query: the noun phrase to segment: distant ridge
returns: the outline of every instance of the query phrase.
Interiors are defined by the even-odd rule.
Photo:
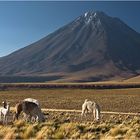
[[[107,15],[103,12],[97,11],[91,11],[83,14],[70,23],[40,40],[22,49],[18,50],[11,54],[7,56],[0,58],[0,76],[19,76],[26,77],[30,76],[35,77],[37,76],[54,77],[48,81],[63,82],[77,82],[98,81],[119,80],[123,79],[127,79],[140,74],[140,34],[135,31],[129,27],[123,22],[118,18],[111,17]]]

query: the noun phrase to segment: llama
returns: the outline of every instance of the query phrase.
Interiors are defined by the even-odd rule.
[[[20,113],[22,112],[24,113],[24,117],[26,120],[30,120],[30,122],[33,117],[35,120],[40,122],[45,121],[45,119],[43,113],[41,112],[41,108],[39,106],[39,102],[37,100],[30,98],[27,99],[25,99],[21,102],[16,104],[15,109],[16,111],[14,116],[14,120],[19,118]]]
[[[101,120],[100,119],[100,107],[97,103],[93,101],[89,101],[86,99],[82,106],[82,111],[81,116],[83,116],[81,117],[86,116],[87,113],[93,113],[94,119],[97,121]]]
[[[2,120],[2,115],[3,117],[3,124],[7,124],[8,120],[8,116],[10,112],[10,104],[8,103],[6,103],[6,101],[1,102],[3,103],[3,107],[0,108],[0,120]]]

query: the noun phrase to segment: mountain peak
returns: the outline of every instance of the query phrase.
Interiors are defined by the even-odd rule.
[[[90,16],[96,17],[97,15],[100,16],[98,15],[107,16],[104,12],[100,11],[88,11],[84,13],[84,15],[85,17]]]
[[[96,12],[90,11],[89,12],[85,12],[84,15],[85,19],[87,16],[91,16],[95,17],[96,16]]]
[[[85,12],[83,16],[82,14],[82,17],[84,20],[86,24],[87,24],[97,21],[99,23],[101,23],[99,16],[98,18],[98,13],[100,12],[94,11],[87,11],[89,12]]]

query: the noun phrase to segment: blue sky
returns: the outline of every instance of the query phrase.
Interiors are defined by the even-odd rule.
[[[12,52],[28,45],[38,40],[62,26],[70,22],[87,11],[94,10],[92,11],[97,10],[102,11],[109,15],[114,17],[118,17],[135,30],[140,33],[140,1],[115,1],[117,2],[111,1],[97,1],[99,2],[93,1],[60,1],[25,1],[19,2],[21,1],[10,2],[12,1],[0,1],[0,57],[4,56]]]

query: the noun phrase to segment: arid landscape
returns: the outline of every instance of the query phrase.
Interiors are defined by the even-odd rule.
[[[86,139],[86,138],[90,139],[94,139],[98,138],[103,139],[107,138],[111,139],[116,138],[124,138],[129,139],[140,138],[140,118],[139,114],[140,102],[139,103],[140,95],[140,88],[131,88],[129,89],[27,89],[19,90],[21,89],[3,90],[0,91],[0,102],[6,99],[10,103],[11,107],[11,111],[9,119],[10,119],[8,125],[2,125],[2,121],[0,127],[1,127],[0,132],[0,138],[11,139],[27,139],[32,138],[39,139],[43,138],[48,139],[52,138],[59,139],[63,138],[64,139],[68,138],[77,139]],[[46,121],[43,123],[34,123],[26,122],[22,120],[22,114],[19,121],[12,122],[12,118],[15,104],[20,101],[28,97],[37,99],[40,103],[46,118]],[[101,107],[101,122],[94,122],[93,117],[90,113],[85,117],[81,119],[81,107],[83,103],[86,98],[90,100],[96,101]],[[108,113],[106,112],[115,112],[118,114]],[[129,113],[124,115],[120,113]],[[135,113],[133,115],[130,113]],[[54,111],[50,110],[53,109]]]
[[[1,102],[6,99],[7,100],[11,103],[11,106],[14,106],[17,102],[29,97],[37,99],[41,103],[41,107],[44,108],[49,109],[47,108],[54,109],[81,109],[82,103],[83,103],[85,99],[94,100],[98,103],[100,104],[102,110],[104,111],[108,111],[127,112],[135,112],[133,113],[139,112],[140,104],[139,100],[140,96],[140,89],[138,88],[131,88],[129,89],[102,89],[104,90],[98,89],[30,89],[22,90],[18,89],[12,90],[8,90],[0,91],[0,102]]]
[[[24,139],[38,140],[43,139],[86,139],[117,140],[140,140],[140,25],[140,20],[139,16],[140,10],[140,1],[76,1],[6,1],[0,1],[0,16],[1,20],[0,29],[0,117],[0,138],[5,140]]]
[[[112,115],[109,120],[103,121],[99,123],[93,122],[77,122],[61,121],[58,119],[53,120],[55,121],[47,121],[41,124],[35,123],[34,124],[26,123],[22,120],[15,122],[10,125],[6,126],[0,126],[0,138],[5,140],[10,139],[139,139],[140,137],[140,119],[137,117],[122,119],[122,117],[115,118],[114,119]]]

